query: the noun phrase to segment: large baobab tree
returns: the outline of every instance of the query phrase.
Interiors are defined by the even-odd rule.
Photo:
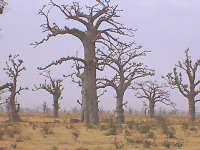
[[[194,64],[192,61],[191,56],[189,56],[189,50],[188,48],[185,52],[185,60],[182,62],[179,61],[175,66],[172,73],[168,73],[166,76],[166,79],[173,89],[174,88],[178,89],[181,94],[186,98],[188,99],[189,109],[188,114],[189,112],[189,116],[188,120],[192,122],[193,121],[195,121],[195,103],[199,101],[200,101],[200,99],[196,97],[199,95],[200,91],[200,80],[197,80],[197,72],[200,65],[200,59],[198,59]],[[188,81],[188,83],[184,83],[184,81]],[[184,80],[185,79],[187,80]]]
[[[42,43],[49,40],[50,38],[55,37],[59,35],[69,34],[76,37],[82,42],[84,50],[84,59],[76,58],[62,58],[55,62],[53,62],[47,66],[40,69],[45,69],[53,65],[61,64],[66,61],[71,59],[80,61],[84,63],[83,84],[83,90],[82,92],[85,98],[83,98],[83,105],[84,111],[88,112],[89,121],[97,125],[99,121],[98,112],[98,105],[96,85],[96,71],[97,67],[96,52],[96,47],[97,43],[100,43],[107,47],[114,46],[119,43],[125,45],[127,44],[120,41],[119,38],[121,36],[133,36],[133,30],[127,28],[123,26],[123,24],[117,21],[116,18],[119,18],[118,11],[119,13],[118,5],[114,6],[111,6],[109,1],[96,1],[96,5],[83,7],[77,2],[74,2],[70,5],[61,5],[57,4],[51,0],[48,9],[45,5],[38,13],[45,18],[46,22],[42,24],[43,32],[48,32],[47,37],[39,42],[34,42],[36,43],[32,44],[37,46]],[[59,23],[52,22],[49,14],[53,8],[57,9],[66,19],[66,24],[71,21],[75,21],[81,28],[69,28],[67,25],[63,28],[58,26]],[[85,30],[81,27],[85,26]]]
[[[139,82],[135,84],[132,88],[132,89],[136,90],[136,94],[135,94],[137,98],[142,99],[147,99],[149,102],[149,112],[150,118],[154,118],[155,113],[155,109],[154,111],[157,102],[160,102],[166,105],[171,105],[169,106],[175,107],[175,105],[174,103],[170,101],[170,93],[167,89],[168,86],[165,84],[158,84],[157,81],[142,81],[144,82]]]
[[[77,84],[78,86],[82,88],[81,92],[82,96],[82,98],[81,102],[80,100],[77,100],[77,103],[81,105],[81,121],[83,121],[88,122],[89,120],[89,115],[87,111],[85,110],[87,110],[86,105],[83,105],[83,101],[85,100],[82,99],[87,99],[86,98],[83,92],[84,91],[83,88],[84,90],[83,86],[84,88],[83,83],[84,83],[83,80],[84,80],[83,73],[84,73],[83,70],[84,66],[79,63],[80,62],[75,60],[72,66],[72,68],[75,68],[75,71],[71,74],[66,76],[66,75],[63,76],[68,78],[69,77],[71,78],[73,83]],[[105,89],[102,93],[97,96],[98,98],[105,94],[105,92],[107,92]],[[103,70],[103,68],[101,67],[98,69]],[[98,86],[95,87],[98,89]],[[98,91],[97,92],[98,94]]]
[[[40,90],[44,90],[50,93],[53,97],[53,114],[54,118],[58,118],[59,104],[59,100],[62,99],[61,95],[63,90],[64,90],[62,83],[64,81],[60,79],[53,79],[49,70],[47,70],[40,74],[41,75],[45,77],[46,79],[45,78],[45,83],[41,84],[38,86],[35,85],[35,89],[34,87],[33,91]],[[48,82],[50,83],[47,83]]]
[[[21,121],[21,119],[18,112],[19,112],[19,108],[16,106],[19,106],[19,104],[17,104],[16,97],[18,95],[24,90],[28,90],[28,88],[23,88],[21,87],[17,88],[18,80],[18,78],[21,72],[27,69],[24,67],[23,66],[23,60],[18,58],[20,56],[18,55],[13,55],[15,56],[9,55],[9,58],[7,62],[6,60],[6,67],[3,69],[7,72],[6,73],[11,80],[10,85],[8,87],[10,94],[9,98],[8,99],[8,103],[7,101],[9,116],[11,121]]]
[[[104,88],[107,86],[113,87],[116,92],[116,102],[115,117],[117,122],[122,123],[124,122],[124,111],[123,107],[126,103],[123,102],[124,98],[124,95],[126,91],[131,85],[131,83],[137,79],[142,78],[148,76],[153,76],[154,74],[154,70],[150,69],[149,69],[142,63],[138,62],[138,61],[141,57],[146,56],[147,51],[145,51],[141,50],[141,46],[132,49],[132,45],[126,46],[120,45],[115,49],[109,49],[106,53],[101,50],[98,50],[99,65],[101,64],[106,66],[113,70],[113,77],[111,78],[104,77],[102,78],[98,78],[97,80],[97,84],[100,88]]]

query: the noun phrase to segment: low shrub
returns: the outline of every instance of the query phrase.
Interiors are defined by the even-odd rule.
[[[172,144],[172,143],[168,141],[164,141],[163,143],[162,141],[162,145],[167,148],[170,148]]]

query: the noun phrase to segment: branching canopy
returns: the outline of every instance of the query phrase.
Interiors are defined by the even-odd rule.
[[[132,89],[136,90],[136,94],[135,94],[137,98],[142,99],[146,99],[153,103],[160,102],[166,105],[171,105],[169,106],[175,107],[175,103],[171,102],[170,99],[170,92],[165,88],[169,87],[165,84],[158,84],[157,81],[145,81],[143,82],[139,82],[135,84],[132,88]]]
[[[191,58],[188,53],[189,51],[189,49],[188,48],[185,52],[185,56],[186,56],[185,60],[182,62],[179,61],[175,66],[172,73],[169,73],[167,74],[165,79],[168,81],[169,85],[171,85],[172,88],[177,88],[183,96],[189,99],[190,99],[191,96],[195,97],[196,96],[200,93],[200,80],[197,80],[197,73],[198,69],[200,66],[200,59],[193,63]],[[186,76],[189,82],[190,83],[184,83],[183,76]],[[200,101],[199,99],[196,99],[195,102]]]
[[[46,78],[44,83],[39,85],[39,86],[34,85],[35,88],[32,90],[35,91],[42,89],[45,90],[54,96],[58,97],[56,98],[61,98],[60,95],[61,97],[62,91],[65,89],[62,86],[62,84],[63,80],[57,79],[58,80],[53,79],[49,70],[47,70],[39,74],[45,77]],[[49,81],[50,83],[47,82]]]
[[[15,92],[15,96],[16,94],[20,94],[22,92],[20,91],[28,90],[28,89],[26,86],[25,88],[19,87],[18,91],[16,88],[17,84],[17,79],[22,71],[26,70],[26,68],[22,66],[23,64],[23,60],[18,58],[20,56],[18,55],[13,55],[15,56],[9,55],[9,58],[7,62],[6,60],[6,66],[7,67],[3,68],[6,72],[7,75],[9,75],[7,76],[11,78],[12,82],[13,83],[9,83],[8,86],[9,90],[13,92]],[[12,90],[15,89],[14,91]]]
[[[38,42],[33,43],[32,45],[38,46],[53,37],[58,36],[56,35],[70,34],[78,38],[83,42],[86,40],[88,40],[92,42],[100,43],[108,47],[110,47],[114,46],[119,43],[122,44],[126,45],[126,43],[125,42],[121,42],[117,36],[121,35],[124,36],[128,36],[132,37],[135,30],[127,28],[121,23],[117,21],[117,18],[119,18],[118,12],[123,11],[118,9],[118,5],[112,6],[110,5],[110,1],[97,1],[96,5],[92,6],[87,6],[83,7],[77,2],[73,2],[73,4],[71,5],[60,5],[56,4],[53,0],[50,0],[50,2],[48,6],[43,6],[43,8],[39,10],[39,15],[43,16],[46,20],[44,24],[41,25],[43,32],[47,32],[48,33],[46,38]],[[83,31],[82,29],[72,28],[68,27],[70,26],[65,25],[64,28],[60,28],[56,23],[51,21],[50,15],[51,11],[52,8],[58,9],[61,14],[65,16],[66,21],[75,21],[75,22],[85,26],[87,30]],[[92,37],[87,35],[91,33],[92,31]]]
[[[148,51],[141,51],[141,46],[135,47],[137,48],[131,48],[132,44],[128,46],[120,45],[118,45],[118,49],[109,49],[106,54],[104,51],[103,51],[99,49],[97,54],[99,60],[98,65],[104,65],[114,70],[115,74],[111,79],[105,78],[107,77],[102,78],[98,78],[97,81],[99,87],[102,88],[109,86],[113,87],[116,91],[120,90],[117,88],[119,88],[123,91],[124,91],[130,86],[132,81],[139,78],[147,76],[153,76],[154,74],[154,70],[150,69],[149,69],[142,63],[137,63],[137,58],[142,56],[146,56],[146,53],[150,52]]]

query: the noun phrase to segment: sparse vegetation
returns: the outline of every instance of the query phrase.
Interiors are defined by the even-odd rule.
[[[5,23],[2,29],[6,32],[0,34],[1,57],[0,62],[0,150],[129,150],[164,150],[169,149],[176,150],[181,149],[200,150],[200,121],[199,108],[196,104],[200,101],[200,58],[199,53],[186,48],[183,61],[176,60],[181,54],[173,48],[180,49],[185,43],[198,44],[198,40],[190,40],[196,38],[200,24],[190,14],[198,18],[199,13],[190,13],[186,11],[196,11],[197,3],[190,2],[190,5],[169,5],[157,4],[148,5],[147,13],[139,12],[144,10],[146,2],[141,3],[104,0],[83,1],[77,0],[66,1],[50,0],[37,2],[30,0],[30,5],[26,5],[25,0],[14,2],[6,10],[8,3],[4,0],[0,0],[0,11],[1,21]],[[148,27],[144,41],[145,47],[137,44],[141,41],[135,41],[136,29],[131,26],[142,24]],[[160,52],[154,49],[167,49],[167,53],[162,51],[163,56],[167,56],[174,65],[171,71],[160,78],[160,73],[165,72],[167,63],[163,66],[160,62],[164,63],[165,59],[159,57]],[[181,12],[182,18],[190,19],[186,22],[193,24],[192,29],[188,27],[188,31],[177,34],[185,29],[185,23],[174,24],[173,18],[181,22],[179,14],[174,17],[169,17],[172,13],[170,7],[173,7],[173,14],[177,14],[177,10]],[[36,24],[41,27],[41,31],[45,34],[40,40],[30,44],[39,50],[34,51],[20,50],[20,48],[32,49],[26,46],[33,37],[38,40]],[[185,110],[179,103],[175,104],[176,100],[186,99],[188,103],[188,113],[176,109],[181,107]],[[128,14],[130,8],[137,12],[124,16],[120,7],[120,3],[124,4],[123,8]],[[165,106],[172,106],[172,110],[167,110],[161,106],[157,106],[158,101]],[[161,17],[153,18],[161,10],[167,10]],[[38,10],[38,15],[43,18],[36,21],[36,13],[27,10]],[[38,91],[43,90],[53,97],[50,103],[49,97]],[[134,102],[136,98],[143,100],[143,106]],[[181,94],[172,96],[171,91],[175,89]],[[42,78],[37,78],[36,66]],[[195,60],[189,53],[197,54]],[[77,49],[82,50],[75,53],[70,50]],[[128,21],[129,27],[121,21]],[[75,100],[78,106],[71,106]],[[20,96],[23,91],[27,91],[24,96]],[[107,91],[109,98],[103,97]],[[132,90],[132,96],[126,92]],[[138,18],[133,23],[131,18]],[[67,63],[66,67],[58,66]],[[78,84],[78,88],[70,84]],[[146,63],[151,59],[153,63]],[[170,21],[170,26],[165,22]],[[9,11],[10,15],[4,15]],[[163,22],[159,28],[159,22]],[[157,37],[156,41],[151,37]],[[185,41],[183,37],[190,39]],[[70,82],[64,80],[70,78]],[[153,10],[158,12],[149,13]],[[196,33],[191,34],[193,29]],[[152,52],[153,55],[146,56]],[[115,99],[114,104],[111,97]],[[175,29],[181,27],[179,31]],[[165,34],[170,30],[170,34]],[[176,34],[171,34],[176,30]],[[155,32],[157,36],[152,36]],[[170,36],[160,36],[161,34]],[[44,49],[42,53],[39,49]],[[109,104],[107,109],[105,104]],[[152,24],[148,23],[150,19]],[[48,64],[44,65],[47,60]]]
[[[6,115],[4,116],[5,120],[1,120],[0,126],[0,130],[2,135],[1,143],[3,143],[7,149],[15,147],[18,149],[22,147],[30,146],[30,139],[32,144],[30,150],[37,149],[37,145],[41,145],[42,149],[40,150],[53,149],[58,149],[63,150],[67,148],[68,150],[85,149],[91,150],[94,149],[103,150],[112,149],[127,150],[153,149],[157,150],[158,149],[167,148],[171,149],[180,148],[186,148],[184,147],[189,146],[196,150],[197,150],[200,145],[198,141],[200,138],[196,129],[200,128],[200,125],[196,124],[191,124],[187,127],[186,132],[183,130],[182,125],[179,120],[184,123],[185,117],[178,120],[170,121],[175,117],[167,116],[165,117],[161,116],[157,116],[156,119],[151,120],[142,116],[127,116],[127,120],[125,124],[119,124],[114,121],[111,117],[106,117],[103,114],[101,124],[99,127],[93,125],[90,128],[90,124],[77,122],[78,123],[71,123],[70,119],[66,120],[66,117],[75,118],[73,114],[62,114],[59,122],[55,121],[55,119],[47,116],[41,118],[41,114],[34,115],[34,117],[27,119],[25,114],[21,115],[22,119],[25,117],[28,122],[15,123],[6,120]],[[80,144],[85,148],[75,147],[72,145],[79,145]],[[50,140],[52,145],[47,144]],[[33,123],[32,119],[37,121],[34,122]],[[28,148],[21,150],[29,150]],[[187,140],[187,145],[185,143]],[[35,126],[35,129],[32,127]]]

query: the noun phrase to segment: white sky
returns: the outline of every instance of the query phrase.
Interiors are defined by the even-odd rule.
[[[129,27],[138,29],[133,40],[144,47],[144,50],[148,50],[153,51],[144,59],[144,63],[150,67],[155,69],[157,75],[154,79],[160,80],[160,75],[165,75],[172,70],[173,66],[179,60],[183,60],[184,56],[184,52],[186,48],[191,48],[190,53],[195,60],[200,57],[199,49],[200,45],[200,12],[200,0],[116,0],[112,0],[113,3],[119,4],[119,8],[124,10],[121,14],[121,22],[122,22]],[[8,4],[6,11],[3,15],[0,15],[0,70],[0,84],[9,81],[2,68],[4,67],[9,54],[20,54],[20,56],[24,61],[27,71],[23,72],[19,79],[19,85],[26,85],[31,89],[34,84],[38,84],[43,81],[43,78],[38,74],[37,67],[46,65],[52,61],[64,56],[75,55],[77,50],[82,55],[83,49],[81,42],[77,39],[69,35],[59,36],[50,40],[36,48],[30,45],[32,42],[40,40],[46,36],[41,31],[40,25],[45,22],[43,17],[37,15],[39,9],[49,1],[46,0],[7,0]],[[44,91],[38,92],[34,92],[30,91],[24,92],[18,97],[18,101],[21,103],[22,107],[35,107],[43,103],[44,101],[52,103],[51,96]],[[79,107],[75,100],[80,99],[80,88],[71,83],[70,79],[66,79],[64,83],[65,89],[63,95],[63,99],[61,102],[61,108],[65,108],[69,109],[76,106]],[[100,106],[106,109],[113,109],[115,105],[114,92],[110,87],[107,94],[101,98]],[[187,100],[176,91],[172,91],[171,99],[176,103],[178,109],[187,110]],[[135,108],[140,109],[142,105],[142,101],[135,98],[133,92],[130,91],[125,94],[125,100],[129,101],[128,106]],[[55,77],[62,77],[62,75],[70,72],[70,65],[66,63],[61,66],[52,68]],[[82,0],[81,3],[86,4],[93,4],[95,0]],[[65,24],[64,20],[59,14],[55,14],[55,18]]]

